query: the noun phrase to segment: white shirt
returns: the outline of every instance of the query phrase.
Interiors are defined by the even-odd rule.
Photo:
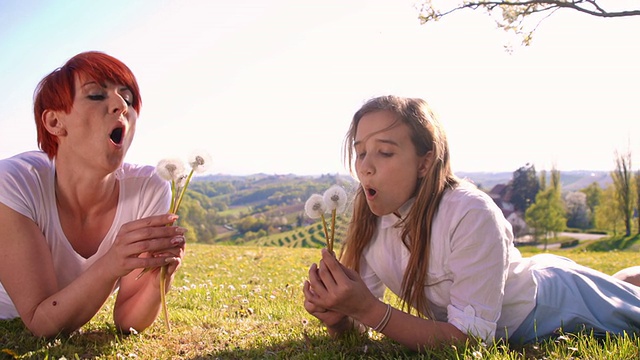
[[[445,192],[433,221],[429,267],[425,295],[436,320],[449,322],[466,334],[477,336],[489,342],[496,337],[505,337],[508,331],[515,331],[535,305],[536,283],[531,273],[528,259],[523,259],[519,251],[514,247],[511,226],[490,197],[470,184],[464,184]],[[360,267],[361,276],[374,295],[382,299],[386,287],[398,296],[402,294],[402,280],[410,253],[400,238],[402,229],[394,226],[399,220],[394,214],[379,217],[376,233],[364,252]],[[401,207],[400,214],[405,217],[415,200],[411,199]]]
[[[117,172],[120,188],[117,210],[112,224],[95,254],[88,258],[83,257],[75,251],[64,234],[60,223],[55,196],[55,165],[44,152],[33,151],[20,154],[0,161],[0,202],[35,222],[42,232],[51,252],[58,283],[61,288],[68,285],[110,249],[121,226],[130,221],[153,215],[165,213],[169,210],[170,196],[170,184],[156,175],[154,167],[125,164]],[[14,318],[19,316],[12,302],[1,283],[0,284],[0,319]]]

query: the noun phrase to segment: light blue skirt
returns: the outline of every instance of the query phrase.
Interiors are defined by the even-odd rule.
[[[538,285],[536,306],[514,333],[509,335],[509,342],[520,344],[536,342],[560,335],[560,330],[564,333],[573,333],[585,330],[601,337],[606,334],[639,333],[640,327],[640,288],[597,271],[580,265],[566,258],[558,257],[554,265],[534,269],[533,273]]]

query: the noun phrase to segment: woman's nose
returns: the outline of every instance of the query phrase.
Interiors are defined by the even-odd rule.
[[[111,112],[115,114],[126,114],[128,110],[128,104],[120,94],[114,92],[111,97],[112,99],[110,104],[111,108]]]

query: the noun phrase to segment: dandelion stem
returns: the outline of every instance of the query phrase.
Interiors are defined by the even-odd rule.
[[[324,232],[327,245],[328,249],[330,246],[330,240],[328,231],[327,224],[324,214],[322,214],[321,217],[323,225]]]
[[[177,200],[174,207],[173,206],[174,213],[177,213],[182,201],[185,192],[193,175],[194,171],[194,169],[192,169],[189,174]]]
[[[165,326],[167,331],[171,331],[171,326],[169,321],[167,305],[166,304],[166,278],[168,265],[161,266],[160,277],[160,296],[162,309],[164,320]]]
[[[335,228],[336,218],[336,209],[334,209],[332,210],[331,229],[331,234],[330,241],[328,246],[328,250],[331,252],[333,252],[334,242]]]
[[[175,197],[175,189],[176,187],[175,180],[171,180],[171,197],[170,208],[173,212],[174,206],[174,204],[176,200]]]

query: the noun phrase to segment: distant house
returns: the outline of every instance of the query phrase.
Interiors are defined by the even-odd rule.
[[[515,210],[514,205],[510,202],[511,196],[511,188],[505,184],[497,184],[487,193],[501,210],[506,218],[512,226],[515,237],[520,237],[526,234],[528,230],[527,225],[521,213]]]

